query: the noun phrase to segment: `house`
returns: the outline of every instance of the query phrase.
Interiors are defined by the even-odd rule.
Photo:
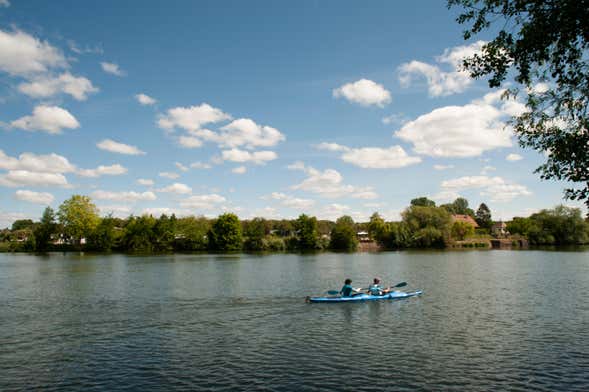
[[[370,242],[372,241],[368,232],[364,231],[361,231],[357,232],[357,237],[360,242]]]
[[[505,222],[499,221],[493,224],[491,228],[491,233],[496,236],[504,236],[510,234],[507,230],[507,225]]]
[[[462,222],[466,223],[470,225],[475,229],[479,227],[477,223],[471,216],[467,215],[455,214],[457,215],[452,215],[452,223],[457,222]]]

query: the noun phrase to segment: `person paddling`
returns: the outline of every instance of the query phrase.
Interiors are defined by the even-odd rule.
[[[380,284],[380,279],[376,278],[374,278],[373,282],[374,283],[369,286],[368,290],[368,294],[370,294],[376,296],[381,296],[388,293],[391,290],[388,288],[383,288]]]
[[[344,297],[348,297],[352,296],[358,292],[351,286],[352,280],[348,278],[348,279],[345,280],[344,285],[340,291],[341,296]]]

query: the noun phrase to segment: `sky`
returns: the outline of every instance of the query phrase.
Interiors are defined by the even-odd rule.
[[[544,154],[520,148],[506,121],[526,109],[518,100],[501,101],[501,90],[490,90],[484,80],[473,81],[460,68],[461,59],[476,52],[490,36],[481,35],[465,42],[455,18],[457,10],[447,10],[444,1],[391,2],[313,1],[105,1],[97,2],[0,0],[0,227],[6,227],[16,219],[39,219],[46,205],[55,209],[73,194],[89,195],[104,215],[163,214],[215,216],[230,211],[242,217],[292,218],[305,213],[332,220],[344,214],[365,222],[375,210],[389,220],[397,220],[412,198],[426,196],[442,204],[464,196],[475,210],[482,201],[490,207],[494,218],[506,220],[562,204],[581,208],[581,204],[562,200],[563,182],[541,181],[534,171],[545,159]]]

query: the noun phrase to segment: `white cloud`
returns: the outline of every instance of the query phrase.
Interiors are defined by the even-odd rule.
[[[277,158],[277,154],[272,151],[259,151],[251,152],[234,148],[230,150],[222,151],[222,159],[226,161],[236,162],[241,163],[247,163],[249,162],[262,165],[269,161],[273,160]]]
[[[444,165],[437,164],[433,165],[433,167],[434,169],[439,171],[454,168],[454,165]]]
[[[0,185],[9,187],[30,186],[67,186],[68,183],[64,175],[59,173],[39,172],[35,172],[24,170],[12,170],[8,172],[0,175]]]
[[[15,220],[24,219],[26,218],[26,215],[22,213],[18,212],[5,212],[1,210],[0,211],[0,228],[4,227],[8,227],[12,225],[12,224]]]
[[[115,153],[130,155],[143,155],[146,153],[135,146],[122,143],[109,139],[105,139],[98,143],[97,142],[97,147],[100,149]]]
[[[485,151],[503,147],[508,147],[512,145],[511,138],[512,133],[510,128],[506,126],[504,121],[507,115],[504,106],[496,107],[491,103],[499,103],[487,94],[483,100],[476,100],[469,104],[462,106],[448,106],[436,109],[429,113],[420,116],[415,120],[407,122],[401,129],[393,134],[397,137],[413,144],[413,149],[416,153],[436,157],[468,157],[479,156]]]
[[[295,162],[287,166],[287,169],[292,170],[305,170],[305,166],[304,162],[300,161],[295,161]]]
[[[521,155],[513,153],[511,153],[506,156],[506,160],[512,162],[522,160],[523,158]]]
[[[168,110],[166,115],[159,115],[158,123],[159,127],[164,129],[171,130],[175,128],[180,128],[189,131],[197,131],[204,125],[231,119],[231,116],[218,109],[213,107],[206,103],[202,103],[201,105],[188,107],[176,107]]]
[[[51,194],[46,192],[37,192],[26,190],[16,190],[15,197],[19,200],[26,201],[32,203],[46,205],[48,205],[52,203],[55,197]]]
[[[525,186],[508,182],[501,177],[473,176],[467,176],[449,180],[443,181],[441,185],[442,189],[441,193],[451,196],[456,196],[461,191],[471,189],[481,189],[480,195],[484,197],[489,197],[492,202],[506,202],[521,196],[528,196],[532,194]]]
[[[62,52],[48,43],[40,40],[28,34],[18,30],[12,32],[8,32],[0,30],[0,70],[14,76],[28,77],[36,74],[45,73],[52,69],[68,67],[68,63]]]
[[[202,146],[203,142],[199,139],[193,136],[180,136],[179,138],[178,136],[178,141],[181,146],[187,148],[197,148]]]
[[[189,194],[192,192],[192,188],[186,185],[186,184],[179,183],[175,183],[173,184],[168,186],[157,190],[159,192],[169,193],[184,194]]]
[[[201,162],[194,162],[190,164],[190,167],[196,169],[210,169],[213,167],[210,164]]]
[[[180,177],[180,175],[174,172],[160,172],[158,176],[170,179],[176,179]]]
[[[101,62],[100,64],[104,72],[115,75],[121,77],[121,76],[125,76],[126,73],[122,70],[120,69],[119,65],[115,63],[105,62]]]
[[[311,208],[315,204],[315,200],[308,199],[298,198],[278,192],[273,192],[268,196],[263,199],[271,199],[280,201],[280,204],[286,207],[295,209],[300,210],[305,210]]]
[[[68,159],[55,153],[44,155],[39,155],[27,152],[20,154],[18,158],[10,157],[0,150],[0,169],[11,170],[22,170],[34,172],[61,173],[74,172],[76,169],[75,165],[71,164]]]
[[[244,166],[240,166],[233,168],[231,171],[236,174],[245,174],[247,172],[247,168]]]
[[[344,215],[349,215],[350,208],[349,206],[336,203],[331,204],[320,207],[322,208],[316,214],[319,219],[324,219],[333,221]]]
[[[122,205],[104,205],[96,207],[99,209],[101,215],[108,215],[112,214],[113,216],[121,218],[125,218],[130,214],[131,210],[132,209],[128,206]]]
[[[135,97],[140,104],[143,105],[154,105],[157,101],[157,100],[145,94],[141,93],[137,94],[136,93]]]
[[[185,216],[189,215],[189,212],[185,210],[175,208],[165,207],[149,207],[142,210],[142,215],[150,215],[156,217],[163,215],[169,216],[173,214],[178,217]]]
[[[44,76],[35,78],[31,81],[25,83],[21,83],[18,87],[19,91],[33,98],[45,98],[53,96],[59,93],[69,94],[77,100],[82,101],[87,99],[88,94],[98,92],[98,88],[94,86],[90,80],[84,77],[77,77],[67,72],[57,76]]]
[[[217,134],[210,132],[202,132],[198,134],[206,140],[210,140],[216,142],[222,146],[231,147],[237,147],[241,146],[252,149],[258,147],[268,147],[273,146],[285,140],[285,136],[278,130],[269,126],[264,126],[256,124],[252,119],[240,118],[221,128],[221,132]]]
[[[77,129],[80,125],[74,116],[72,115],[66,110],[56,106],[49,106],[39,105],[34,108],[32,115],[19,118],[11,123],[12,127],[28,131],[44,131],[53,134],[57,134],[61,133],[62,129]]]
[[[342,152],[341,159],[346,162],[362,168],[381,169],[387,169],[400,168],[421,162],[421,158],[409,156],[402,147],[398,145],[387,148],[372,147],[356,148],[352,148],[333,143],[322,143],[314,147],[321,149]]]
[[[150,191],[142,192],[142,193],[131,191],[114,192],[108,191],[99,190],[92,192],[92,198],[100,200],[111,200],[131,202],[140,201],[152,201],[157,199],[156,195]]]
[[[226,201],[224,197],[217,194],[208,194],[206,195],[194,195],[180,201],[180,205],[184,208],[193,209],[212,209],[218,206]]]
[[[428,84],[429,90],[429,95],[433,97],[450,95],[465,91],[472,82],[468,72],[462,69],[462,59],[469,57],[480,51],[485,42],[479,41],[466,46],[460,46],[446,49],[441,56],[436,57],[437,63],[450,68],[450,71],[443,71],[439,66],[429,64],[415,60],[408,63],[402,64],[399,68],[399,80],[402,86],[406,87],[410,86],[415,77],[421,76],[425,78]]]
[[[154,181],[150,179],[138,179],[137,182],[138,184],[146,186],[152,186],[154,185]]]
[[[179,162],[175,162],[175,166],[180,170],[184,172],[188,171],[189,169],[189,168]]]
[[[381,119],[382,123],[386,125],[393,124],[402,124],[406,122],[407,120],[403,113],[397,113],[399,114],[394,114],[387,116],[386,116]]]
[[[119,164],[112,164],[114,165],[107,166],[101,165],[94,169],[82,169],[78,170],[77,174],[83,177],[99,177],[104,175],[108,175],[112,176],[125,174],[128,170],[124,167]]]
[[[379,196],[374,192],[372,187],[357,187],[350,185],[343,184],[343,178],[339,172],[333,169],[328,169],[320,171],[311,167],[306,166],[300,170],[304,170],[308,177],[300,183],[290,188],[297,190],[302,190],[314,193],[327,198],[339,198],[344,196],[361,199],[374,199]]]
[[[362,79],[355,82],[346,84],[332,91],[333,95],[336,99],[342,97],[351,102],[357,103],[363,106],[369,106],[374,105],[379,107],[383,107],[387,104],[391,102],[391,95],[389,91],[385,89],[382,85],[366,79]]]
[[[487,175],[489,172],[497,170],[496,169],[496,168],[492,166],[488,165],[484,167],[483,168],[481,171],[481,175]]]

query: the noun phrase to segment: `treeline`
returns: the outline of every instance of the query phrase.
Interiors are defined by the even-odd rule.
[[[367,232],[365,239],[376,241],[382,249],[427,248],[443,248],[473,236],[490,236],[493,223],[490,210],[483,202],[476,211],[469,208],[467,199],[459,198],[452,203],[439,205],[424,197],[413,199],[410,206],[402,213],[402,220],[398,222],[387,222],[377,212],[372,215],[369,222],[356,224],[350,216],[344,216],[333,222],[302,214],[295,220],[272,220],[261,218],[240,221],[236,214],[226,213],[214,219],[202,217],[181,217],[162,215],[158,218],[148,215],[119,218],[112,216],[100,217],[97,208],[87,196],[74,195],[60,205],[57,212],[47,206],[39,222],[28,220],[16,220],[11,228],[0,231],[0,251],[38,251],[71,250],[135,252],[246,251],[263,251],[356,250],[359,243],[358,232]],[[528,238],[532,244],[581,244],[589,242],[589,224],[581,216],[580,210],[559,206],[552,210],[544,210],[527,218],[516,218],[506,226],[510,233]],[[479,226],[476,230],[466,217],[470,217]]]

